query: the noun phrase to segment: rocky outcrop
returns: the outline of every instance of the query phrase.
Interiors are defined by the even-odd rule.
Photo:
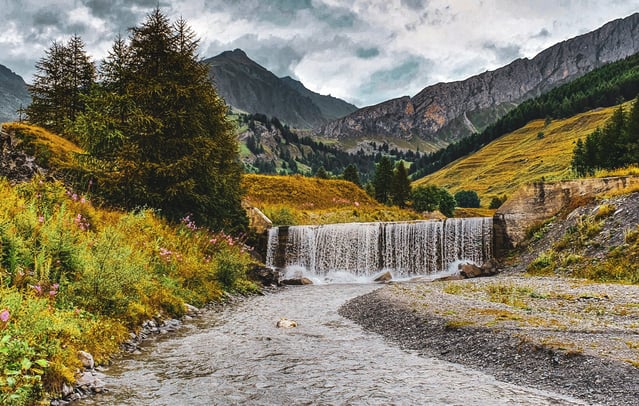
[[[21,183],[29,180],[38,174],[45,174],[46,170],[36,164],[34,157],[23,152],[16,148],[17,140],[12,138],[10,134],[0,130],[0,177],[6,178],[13,183]]]
[[[577,207],[603,193],[634,187],[639,187],[639,177],[612,177],[610,178],[592,178],[550,183],[539,182],[524,186],[512,195],[494,214],[493,223],[494,253],[498,257],[504,254],[507,250],[518,246],[525,240],[527,230],[540,224],[558,214],[569,211]]]
[[[7,67],[0,65],[0,123],[4,122],[13,121],[19,118],[18,110],[26,108],[30,104],[31,100],[30,96],[27,90],[27,86],[24,81],[23,78],[13,72]]]
[[[406,97],[390,100],[374,106],[363,108],[348,116],[325,125],[320,131],[324,136],[334,138],[373,136],[400,137],[404,139],[420,137],[426,140],[454,141],[481,130],[523,101],[537,96],[605,64],[619,60],[639,52],[639,12],[624,19],[615,20],[594,31],[557,44],[542,52],[532,59],[519,59],[504,67],[477,75],[463,81],[442,83],[427,87],[412,98]]]
[[[276,117],[293,128],[314,128],[330,120],[347,114],[356,110],[356,107],[336,98],[319,95],[305,88],[301,83],[289,78],[279,78],[275,75],[249,58],[241,49],[231,50],[203,61],[209,65],[210,76],[216,87],[219,95],[225,100],[228,105],[240,110],[251,113],[258,113]]]

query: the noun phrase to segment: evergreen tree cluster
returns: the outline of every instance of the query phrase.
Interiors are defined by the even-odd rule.
[[[79,37],[73,37],[67,45],[54,44],[37,66],[38,73],[30,90],[34,102],[27,110],[28,120],[78,141],[87,152],[82,158],[77,182],[93,183],[93,191],[106,201],[124,208],[153,207],[170,220],[177,221],[185,217],[210,228],[231,230],[242,228],[248,223],[241,202],[239,149],[233,127],[227,119],[227,108],[209,79],[207,67],[199,61],[197,53],[198,41],[184,20],[180,19],[173,23],[157,8],[139,26],[132,28],[127,39],[117,38],[107,57],[96,72]],[[57,97],[68,92],[67,98]],[[61,78],[59,72],[67,72]]]
[[[478,150],[483,146],[503,135],[522,127],[531,120],[540,119],[564,118],[599,107],[609,107],[627,100],[631,100],[639,94],[639,53],[622,60],[612,63],[592,71],[578,79],[558,87],[541,96],[524,102],[493,124],[480,133],[469,136],[433,153],[424,155],[415,161],[410,171],[412,179],[417,179],[439,170],[447,164]]]
[[[377,165],[372,184],[372,189],[374,198],[381,203],[386,204],[393,204],[402,208],[406,207],[408,201],[410,197],[411,189],[410,181],[403,161],[397,162],[394,167],[392,161],[387,156],[383,156]]]
[[[573,156],[571,164],[574,171],[580,176],[593,175],[597,169],[615,169],[639,163],[639,98],[638,96],[629,112],[625,112],[622,106],[615,110],[612,116],[606,123],[603,128],[598,128],[586,137],[585,142],[579,139],[573,151]]]

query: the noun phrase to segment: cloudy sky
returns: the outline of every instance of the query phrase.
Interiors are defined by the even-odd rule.
[[[128,28],[139,24],[157,4],[171,18],[184,17],[201,39],[200,57],[214,56],[225,50],[241,48],[253,59],[279,76],[289,75],[300,80],[311,90],[345,99],[360,106],[374,104],[390,98],[415,94],[424,87],[437,82],[459,80],[506,64],[519,57],[532,57],[542,50],[558,42],[595,29],[613,19],[625,17],[639,10],[639,0],[369,0],[5,0],[1,0],[3,21],[0,33],[0,62],[30,81],[34,72],[34,65],[54,40],[66,41],[74,32],[83,38],[90,53],[96,61],[103,57],[118,33],[126,37]]]

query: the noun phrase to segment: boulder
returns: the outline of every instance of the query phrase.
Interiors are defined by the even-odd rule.
[[[480,267],[472,263],[468,263],[460,264],[459,267],[461,277],[465,279],[472,278],[481,277],[492,276],[498,273],[498,267],[499,265],[497,261],[492,259],[487,261]]]
[[[313,281],[308,278],[304,277],[300,277],[298,278],[294,278],[282,280],[281,283],[283,285],[297,285],[295,286],[304,285],[312,285]]]
[[[84,368],[91,369],[93,369],[95,365],[93,356],[89,353],[85,351],[78,351],[78,358],[82,364]]]
[[[474,264],[469,263],[459,264],[460,275],[464,278],[473,278],[478,277],[482,275],[482,271],[481,268]]]
[[[297,327],[297,323],[296,321],[284,318],[282,318],[276,323],[276,327],[281,328],[292,328]]]
[[[392,275],[390,271],[386,271],[376,275],[373,279],[373,281],[379,283],[384,283],[392,280]]]
[[[280,273],[278,270],[271,268],[259,266],[251,267],[247,272],[247,277],[252,280],[258,282],[264,286],[272,286],[270,285],[278,286],[280,283]]]

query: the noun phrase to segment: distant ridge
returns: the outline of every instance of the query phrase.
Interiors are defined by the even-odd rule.
[[[0,65],[0,123],[5,122],[14,121],[19,118],[18,110],[21,108],[26,108],[31,102],[30,96],[27,90],[27,86],[22,77],[16,74],[4,65]]]
[[[614,20],[594,31],[559,43],[543,51],[532,59],[518,59],[500,69],[485,72],[462,81],[436,84],[425,88],[412,98],[407,96],[360,109],[346,117],[334,121],[322,127],[318,133],[331,138],[395,137],[409,140],[416,137],[435,142],[440,141],[453,142],[485,128],[520,103],[579,77],[602,65],[622,59],[639,52],[639,12],[626,18]]]
[[[285,123],[293,127],[309,129],[317,127],[327,122],[344,116],[356,110],[357,107],[339,99],[329,96],[323,96],[309,90],[300,82],[289,77],[280,78],[252,60],[240,48],[232,51],[226,51],[214,57],[204,60],[209,66],[210,74],[220,96],[232,107],[250,113],[261,113],[270,116],[275,116]]]

